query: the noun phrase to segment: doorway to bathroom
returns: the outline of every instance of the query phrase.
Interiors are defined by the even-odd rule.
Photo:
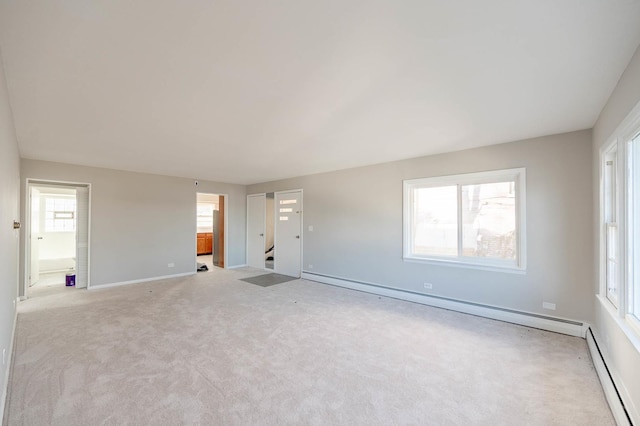
[[[27,180],[27,208],[26,227],[24,295],[28,297],[35,292],[53,290],[64,287],[77,288],[86,288],[89,284],[89,208],[90,188],[88,184],[65,183],[58,182]]]

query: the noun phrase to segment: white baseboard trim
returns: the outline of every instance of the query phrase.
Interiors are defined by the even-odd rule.
[[[195,272],[189,272],[185,273],[161,276],[147,278],[135,280],[127,281],[97,285],[93,285],[87,288],[91,291],[121,286],[149,282],[182,277],[194,275],[197,273]]]
[[[599,379],[601,384],[607,401],[618,426],[626,426],[631,425],[629,416],[622,402],[619,394],[610,374],[602,354],[599,349],[597,343],[591,330],[589,330],[586,336],[589,351]]]
[[[2,396],[0,400],[0,422],[2,422],[4,418],[5,407],[8,394],[9,379],[10,377],[13,358],[14,342],[17,323],[17,306],[14,310],[14,315],[12,331],[11,335],[11,339],[8,351],[7,362],[5,368],[5,373],[3,386],[2,391]],[[16,303],[20,299],[16,298]]]
[[[226,269],[237,269],[249,266],[246,264],[241,264],[239,265],[227,266]]]
[[[301,278],[313,281],[398,299],[483,317],[545,330],[578,337],[585,338],[589,325],[583,322],[548,316],[487,305],[406,291],[383,286],[378,284],[356,281],[313,273],[303,272]]]

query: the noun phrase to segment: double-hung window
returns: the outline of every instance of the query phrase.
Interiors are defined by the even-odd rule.
[[[625,324],[630,325],[636,335],[640,335],[640,103],[613,134],[609,142],[602,150],[600,157],[600,296],[603,303]]]
[[[432,262],[490,269],[525,271],[524,217],[525,169],[514,169],[409,180],[404,181],[404,260]]]

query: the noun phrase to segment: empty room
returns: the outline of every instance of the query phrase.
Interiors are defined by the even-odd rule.
[[[640,425],[640,121],[640,0],[330,1],[34,1],[0,0],[0,417],[3,425],[334,425]]]

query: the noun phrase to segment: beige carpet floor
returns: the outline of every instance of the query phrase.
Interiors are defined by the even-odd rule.
[[[238,280],[265,272],[247,269],[235,271],[217,269],[182,279],[159,281],[91,292],[64,287],[36,289],[29,300],[20,303],[10,387],[4,425],[348,425],[614,425],[584,340],[302,280],[297,280],[265,288]]]

